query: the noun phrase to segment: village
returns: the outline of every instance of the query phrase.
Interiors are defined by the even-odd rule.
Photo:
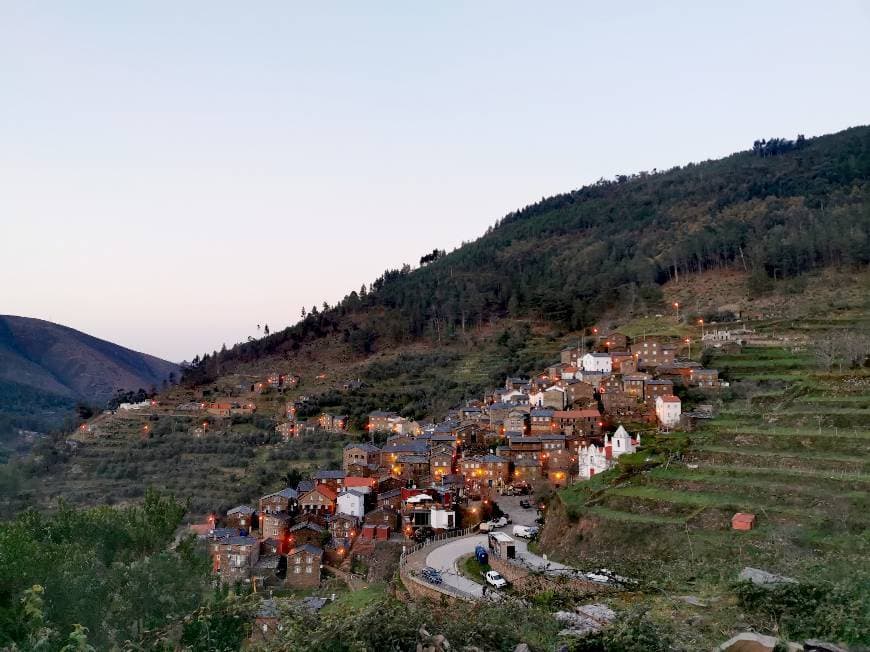
[[[529,564],[535,556],[519,538],[533,539],[544,516],[533,495],[584,481],[613,467],[622,455],[644,454],[640,432],[631,434],[622,423],[649,431],[691,430],[699,420],[712,418],[716,394],[723,384],[716,372],[687,357],[691,341],[649,337],[633,341],[619,332],[600,333],[592,330],[592,345],[563,348],[558,362],[529,378],[508,377],[503,386],[453,409],[439,422],[410,420],[394,411],[378,410],[368,414],[364,435],[343,446],[341,469],[321,469],[295,484],[261,496],[255,504],[241,504],[191,526],[208,547],[216,579],[225,584],[250,586],[253,591],[312,589],[320,586],[326,572],[353,576],[358,569],[382,566],[381,574],[392,574],[408,554],[436,540],[490,532],[488,554],[513,561],[519,548]],[[326,413],[298,420],[299,400],[287,401],[276,429],[284,440],[319,432],[348,433],[348,416]],[[175,409],[204,412],[213,420],[254,412],[256,403],[237,398],[179,405]],[[468,591],[466,580],[445,582],[439,569],[418,568],[410,580],[458,597],[480,597],[480,592]],[[296,387],[298,375],[273,373],[250,386],[252,396],[266,388]],[[749,332],[720,330],[703,334],[705,347],[737,345]],[[701,390],[711,400],[685,411],[678,395],[689,389]],[[207,435],[208,420],[195,435]],[[515,528],[495,533],[513,521]]]

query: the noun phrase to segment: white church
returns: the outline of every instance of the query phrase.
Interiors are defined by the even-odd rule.
[[[607,435],[604,444],[601,448],[593,444],[581,447],[579,451],[578,461],[579,467],[578,474],[581,479],[588,479],[611,468],[614,464],[616,459],[623,454],[636,452],[640,444],[640,434],[636,439],[632,439],[628,432],[620,425],[612,437]]]

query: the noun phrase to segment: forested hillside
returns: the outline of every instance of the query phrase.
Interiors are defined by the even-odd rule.
[[[194,382],[212,378],[241,361],[249,361],[266,354],[296,350],[303,341],[339,332],[358,354],[425,336],[442,343],[495,317],[530,317],[574,330],[588,325],[614,304],[641,310],[661,303],[660,284],[688,273],[728,267],[750,272],[755,286],[820,267],[864,265],[870,262],[870,127],[859,127],[812,139],[757,141],[752,149],[718,160],[619,177],[546,199],[505,216],[481,237],[448,254],[436,250],[421,260],[421,268],[389,270],[368,286],[350,293],[335,307],[312,308],[297,325],[262,339],[205,356],[187,377]]]

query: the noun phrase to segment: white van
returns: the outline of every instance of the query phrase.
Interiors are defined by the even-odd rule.
[[[519,525],[514,525],[512,531],[514,536],[524,538],[532,538],[538,532],[538,528],[529,526]]]

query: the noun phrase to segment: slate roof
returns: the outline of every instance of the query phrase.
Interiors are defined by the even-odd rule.
[[[536,436],[537,437],[524,437],[510,438],[509,443],[517,442],[518,443],[541,443],[541,438]]]
[[[455,441],[456,437],[451,431],[447,433],[436,433],[431,436],[431,441],[436,442],[451,442]]]
[[[297,490],[298,494],[301,494],[309,492],[314,489],[315,484],[313,480],[303,480],[298,483]]]
[[[509,460],[500,456],[491,454],[487,454],[479,457],[480,461],[486,463],[505,463],[509,462]]]
[[[240,536],[232,536],[221,539],[219,543],[226,545],[251,545],[258,544],[257,539],[249,536]]]
[[[212,539],[222,539],[227,538],[238,535],[238,530],[231,528],[214,528],[208,533],[207,538]]]
[[[428,451],[428,446],[427,442],[413,440],[411,441],[393,444],[389,444],[384,447],[384,452],[397,453],[408,453],[412,454],[417,453],[424,453]]]
[[[249,515],[253,514],[255,510],[251,507],[246,505],[241,505],[227,511],[228,516],[236,513],[245,515]]]
[[[347,450],[355,448],[360,449],[366,452],[371,453],[376,453],[380,452],[380,448],[372,444],[365,442],[367,443],[351,443],[344,446],[344,450]]]
[[[397,462],[401,464],[428,464],[429,460],[428,457],[421,455],[404,455],[397,458]]]
[[[299,531],[305,529],[311,529],[317,532],[325,532],[326,528],[317,523],[312,521],[299,523],[290,528],[288,532],[294,532]]]
[[[301,546],[295,547],[289,551],[287,556],[289,557],[304,551],[311,554],[322,555],[324,551],[320,548],[311,544],[306,543]]]
[[[314,480],[344,479],[347,476],[346,472],[342,470],[318,470],[314,475]]]
[[[398,488],[383,492],[378,494],[378,500],[396,497],[397,496],[401,496],[401,489]]]
[[[268,556],[261,556],[258,560],[254,566],[255,569],[260,570],[272,570],[277,569],[279,562],[279,555],[270,555]]]
[[[298,498],[299,494],[297,491],[289,487],[288,487],[277,492],[263,496],[262,499],[264,499],[275,496],[280,496],[289,499],[294,500]]]

